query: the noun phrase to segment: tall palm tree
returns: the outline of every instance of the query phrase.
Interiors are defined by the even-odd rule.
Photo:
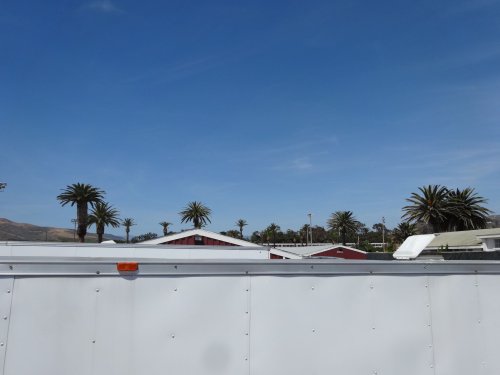
[[[104,230],[106,226],[111,226],[115,228],[119,227],[121,223],[119,219],[119,212],[114,208],[106,202],[97,202],[94,206],[88,218],[88,227],[95,225],[98,238],[98,242],[101,243],[103,239]]]
[[[87,232],[88,220],[88,206],[94,207],[98,203],[102,203],[105,192],[104,191],[89,184],[75,183],[66,187],[61,194],[57,196],[57,200],[59,200],[61,205],[64,206],[70,202],[73,207],[76,203],[77,211],[77,216],[78,226],[77,233],[80,242],[85,242],[85,236]]]
[[[273,241],[273,246],[276,247],[276,237],[277,233],[281,230],[280,226],[274,223],[271,223],[266,229],[267,234],[268,238],[268,243],[269,241],[269,237],[271,237]]]
[[[338,211],[332,214],[326,225],[332,230],[336,230],[339,232],[343,245],[347,244],[346,243],[347,235],[351,234],[355,234],[361,223],[354,218],[352,211]]]
[[[194,201],[187,204],[188,205],[178,214],[181,215],[181,223],[188,222],[193,222],[194,228],[199,229],[203,226],[208,222],[211,223],[210,217],[211,213],[211,209],[201,203],[201,202]]]
[[[486,228],[488,217],[492,212],[488,209],[482,206],[488,200],[476,194],[473,188],[468,187],[463,190],[450,190],[448,196],[450,217],[448,225],[450,230],[458,230],[456,231],[466,230],[481,229]]]
[[[164,236],[167,236],[168,234],[168,227],[173,224],[172,223],[164,221],[162,222],[160,222],[159,225],[161,225],[163,228],[163,232]]]
[[[421,194],[417,193],[412,193],[410,198],[405,200],[412,204],[404,207],[403,208],[404,213],[402,218],[412,222],[421,222],[430,225],[435,233],[446,230],[448,226],[448,222],[450,211],[450,206],[448,198],[449,190],[445,186],[435,185],[429,185],[419,188]]]
[[[126,235],[126,243],[129,243],[129,235],[131,226],[132,226],[136,225],[133,218],[123,218],[121,225],[125,227]]]
[[[397,227],[393,229],[392,233],[392,237],[395,242],[400,244],[404,242],[407,238],[413,235],[417,234],[417,229],[416,224],[408,222],[403,222],[397,225]]]
[[[248,225],[245,219],[240,219],[234,224],[239,228],[240,234],[240,238],[243,239],[243,228]]]

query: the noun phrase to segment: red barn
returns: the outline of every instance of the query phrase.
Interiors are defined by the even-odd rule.
[[[363,251],[347,246],[336,244],[327,244],[323,246],[306,246],[288,247],[270,248],[270,259],[300,259],[314,257],[331,257],[347,259],[367,259],[367,253]]]

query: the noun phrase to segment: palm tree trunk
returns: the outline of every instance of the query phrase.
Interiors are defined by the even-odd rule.
[[[103,241],[104,227],[103,225],[97,225],[96,231],[98,238],[98,243],[101,243]]]
[[[126,243],[129,243],[129,233],[130,231],[127,227],[126,232]]]
[[[86,203],[78,203],[77,206],[77,217],[78,225],[77,234],[79,238],[79,242],[84,243],[85,241],[85,237],[87,233],[88,208]]]

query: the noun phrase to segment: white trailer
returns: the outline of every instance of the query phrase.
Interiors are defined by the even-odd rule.
[[[0,258],[0,375],[46,375],[228,374],[276,375],[335,374],[447,375],[500,374],[500,358],[497,345],[500,335],[500,262],[395,262],[328,260],[208,260],[126,259],[109,258],[5,256]]]

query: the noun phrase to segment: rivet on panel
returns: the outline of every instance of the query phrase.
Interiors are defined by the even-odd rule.
[[[430,366],[430,368],[433,368],[434,367],[432,363]]]
[[[11,265],[9,265],[9,269],[12,270],[13,270],[13,266]]]
[[[100,273],[100,271],[96,271],[96,274],[99,275]]]
[[[92,340],[92,343],[96,343],[96,340]]]
[[[11,290],[7,290],[7,293],[11,293]]]
[[[312,329],[312,332],[316,332],[316,330],[314,329]]]
[[[3,320],[7,320],[7,316],[3,316]]]
[[[2,347],[5,345],[2,341],[0,344],[1,348]]]
[[[250,334],[247,332],[244,334],[247,336]]]
[[[171,337],[173,340],[175,338],[175,334],[172,334]]]
[[[174,291],[177,292],[178,290],[178,288],[175,288]]]
[[[100,292],[100,289],[96,288],[95,292],[96,290],[96,292]]]
[[[428,288],[428,284],[425,284],[425,288]]]
[[[248,361],[248,359],[249,358],[245,357],[245,361]]]
[[[479,325],[481,322],[481,320],[478,320]]]
[[[247,312],[246,310],[245,314],[249,314],[248,310]]]
[[[315,289],[313,285],[311,288],[311,290],[314,290]]]

